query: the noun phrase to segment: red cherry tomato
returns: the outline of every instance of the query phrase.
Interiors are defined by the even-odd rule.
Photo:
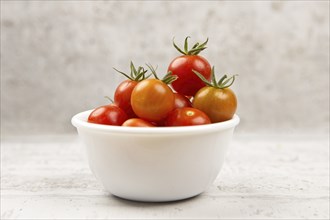
[[[138,118],[133,118],[126,120],[122,125],[122,126],[131,127],[155,127],[155,125],[145,120]]]
[[[140,66],[137,68],[134,66],[133,62],[130,62],[130,74],[127,74],[114,68],[114,70],[126,77],[128,78],[128,79],[119,84],[117,88],[116,89],[114,96],[114,103],[121,108],[126,112],[129,118],[137,117],[136,116],[136,115],[132,109],[130,99],[131,101],[131,95],[134,88],[138,83],[138,82],[143,80],[146,78],[145,73],[148,71],[144,69],[144,68]]]
[[[168,68],[168,71],[172,72],[172,75],[175,75],[179,78],[173,82],[172,86],[177,92],[187,96],[194,96],[196,92],[200,89],[205,86],[205,83],[198,77],[196,75],[192,70],[198,71],[202,75],[203,75],[206,80],[210,80],[211,74],[211,67],[208,61],[204,57],[197,55],[205,49],[208,39],[203,43],[195,43],[191,49],[188,49],[188,41],[189,37],[185,37],[184,50],[180,49],[173,41],[173,46],[183,55],[175,58],[170,64]]]
[[[197,125],[210,124],[211,122],[208,116],[203,112],[197,109],[189,107],[182,107],[184,108],[179,108],[172,111],[168,116],[165,122],[166,126],[188,126]]]
[[[192,104],[189,99],[185,96],[178,93],[174,93],[175,100],[174,101],[175,108],[190,107],[192,107]]]
[[[211,67],[208,61],[204,58],[198,55],[183,55],[174,59],[170,64],[167,71],[171,71],[173,75],[177,75],[178,79],[172,82],[172,86],[175,91],[184,95],[189,96],[194,96],[196,92],[200,89],[205,86],[204,82],[196,76],[197,75],[191,71],[196,70],[201,74],[208,80],[210,80],[211,74]]]
[[[171,89],[165,83],[160,80],[156,79],[145,79],[137,84],[132,92],[131,99],[131,104],[134,111],[137,116],[143,119],[150,121],[160,121],[166,118],[169,112],[174,109],[174,95]]]
[[[133,118],[136,117],[136,116],[132,108],[130,100],[131,100],[131,95],[133,90],[138,83],[139,82],[135,81],[128,79],[119,84],[115,91],[114,98],[114,102],[115,104],[126,112],[129,118]]]
[[[88,118],[88,122],[92,123],[108,125],[114,125],[121,126],[128,118],[126,114],[122,109],[117,106],[113,104],[110,105],[102,106],[101,106],[92,111]]]

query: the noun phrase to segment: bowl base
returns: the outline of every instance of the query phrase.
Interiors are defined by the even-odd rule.
[[[112,196],[118,199],[123,200],[130,202],[137,202],[154,203],[163,203],[174,202],[178,202],[192,199],[199,196],[199,195],[203,193],[204,192],[200,192],[200,193],[192,195],[192,196],[179,197],[167,198],[155,198],[157,197],[151,198],[135,198],[128,196],[121,196],[111,193],[109,194]]]

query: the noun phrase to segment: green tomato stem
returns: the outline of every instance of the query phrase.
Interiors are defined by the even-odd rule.
[[[154,76],[157,80],[160,80],[166,84],[169,84],[176,80],[179,77],[175,75],[172,75],[172,72],[170,71],[162,78],[164,79],[159,79],[158,75],[157,75],[156,71],[157,67],[156,69],[150,64],[146,64]]]
[[[204,76],[197,71],[195,70],[191,70],[208,86],[210,86],[215,88],[222,89],[230,87],[234,82],[235,81],[235,77],[239,75],[236,74],[228,78],[227,75],[225,75],[217,82],[216,80],[214,66],[212,67],[211,76],[211,82],[207,80]]]
[[[114,68],[113,69],[127,78],[133,81],[137,81],[138,82],[145,79],[149,77],[150,75],[146,77],[145,74],[146,74],[148,70],[145,70],[143,67],[139,66],[138,69],[136,69],[132,61],[130,63],[130,73],[129,75],[125,73]]]
[[[183,50],[181,49],[176,45],[174,41],[174,36],[172,42],[174,47],[182,54],[185,55],[197,55],[202,51],[207,48],[206,45],[208,41],[208,37],[206,40],[206,41],[201,44],[197,43],[195,43],[193,47],[189,50],[188,47],[188,40],[190,37],[191,36],[187,36],[185,39],[184,44],[184,48]]]

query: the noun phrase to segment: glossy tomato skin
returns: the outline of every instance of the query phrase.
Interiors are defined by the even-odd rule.
[[[237,108],[237,100],[236,96],[233,91],[229,88],[220,89],[212,87],[207,86],[199,90],[196,94],[193,101],[193,107],[201,110],[207,114],[213,123],[225,121],[231,119],[235,113]]]
[[[196,92],[200,89],[205,86],[205,83],[191,70],[195,70],[204,76],[209,81],[211,77],[211,67],[208,61],[204,57],[197,55],[183,55],[174,59],[170,64],[167,71],[171,71],[173,75],[177,75],[178,79],[171,83],[174,90],[181,94],[188,96],[194,96]]]
[[[114,98],[114,103],[119,107],[125,111],[129,118],[133,118],[136,117],[136,116],[131,106],[131,95],[133,90],[138,83],[137,81],[130,80],[128,79],[119,84],[115,91]]]
[[[166,127],[167,126],[188,126],[199,125],[210,124],[211,122],[208,116],[203,112],[197,109],[189,107],[182,107],[184,108],[179,108],[172,111],[168,116],[165,122]]]
[[[131,127],[155,127],[155,125],[145,120],[138,118],[131,118],[127,120],[122,124],[122,126]]]
[[[112,125],[121,126],[128,118],[127,114],[120,108],[113,104],[109,104],[111,105],[101,106],[93,110],[90,114],[88,118],[88,122],[92,123],[108,125]]]
[[[166,118],[169,112],[174,109],[174,95],[171,89],[165,83],[160,80],[156,79],[147,79],[138,83],[135,87],[132,93],[131,99],[131,103],[133,110],[138,117],[146,120],[155,122],[160,121]]]
[[[174,97],[175,97],[174,103],[175,109],[178,108],[188,107],[192,107],[192,103],[190,101],[187,97],[178,93],[174,93]]]

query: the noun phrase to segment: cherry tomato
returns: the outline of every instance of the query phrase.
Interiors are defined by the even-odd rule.
[[[206,81],[197,71],[194,71],[196,75],[200,77],[208,86],[201,89],[197,92],[193,100],[193,107],[201,110],[206,113],[209,117],[211,119],[212,123],[225,121],[231,119],[235,113],[237,108],[237,99],[233,91],[229,87],[234,83],[235,79],[235,75],[229,78],[225,74],[218,82],[215,78],[214,67],[212,69],[212,81],[210,82]]]
[[[179,108],[172,111],[168,116],[165,123],[168,126],[188,126],[197,125],[210,124],[211,122],[208,116],[203,112],[197,109],[189,107],[182,107],[184,108]]]
[[[160,121],[167,117],[168,113],[174,109],[174,95],[172,91],[167,84],[158,79],[145,79],[136,85],[132,92],[131,99],[131,103],[133,110],[137,116],[143,119],[150,121]]]
[[[114,68],[114,70],[126,77],[128,78],[128,79],[119,84],[115,91],[114,98],[114,103],[121,108],[126,112],[129,118],[133,118],[137,116],[136,115],[132,109],[130,99],[131,101],[131,94],[134,88],[138,83],[138,82],[143,80],[146,78],[145,75],[147,71],[147,70],[140,66],[136,69],[133,63],[134,62],[130,62],[130,74],[127,74]]]
[[[145,120],[138,118],[133,118],[126,120],[122,125],[122,126],[133,127],[155,127],[155,125]]]
[[[97,108],[91,112],[88,118],[88,122],[92,123],[108,125],[114,125],[121,126],[128,118],[126,114],[122,109],[117,106],[113,104],[109,104],[111,105],[101,106]]]
[[[185,40],[184,50],[182,50],[173,42],[174,47],[181,53],[184,55],[177,57],[169,64],[168,71],[172,72],[172,74],[178,76],[178,79],[173,82],[172,85],[173,89],[179,93],[188,96],[194,96],[196,92],[200,89],[206,85],[200,78],[196,76],[192,70],[196,70],[208,80],[210,79],[211,75],[211,67],[208,61],[203,57],[197,54],[206,48],[205,46],[208,40],[201,44],[196,44],[188,51],[188,36]]]
[[[174,101],[175,108],[190,107],[192,107],[192,104],[189,99],[185,96],[178,93],[174,93],[175,100]]]
[[[200,56],[194,55],[184,55],[174,59],[170,64],[167,71],[171,71],[173,75],[177,75],[178,79],[172,83],[174,90],[182,94],[189,96],[194,96],[197,91],[201,88],[205,86],[202,80],[199,79],[192,71],[193,69],[201,73],[206,79],[210,79],[211,73],[211,69],[210,65],[206,59]]]
[[[220,89],[212,87],[205,87],[198,91],[194,98],[193,103],[193,107],[201,110],[205,112],[211,119],[212,123],[225,121],[231,119],[235,113],[237,108],[237,100],[235,95],[233,91],[229,88]]]
[[[131,106],[131,101],[130,103],[131,98],[131,94],[133,90],[138,83],[137,81],[130,80],[128,79],[119,84],[115,91],[114,98],[114,103],[119,107],[123,109],[127,114],[129,118],[133,118],[136,117],[136,116]]]

